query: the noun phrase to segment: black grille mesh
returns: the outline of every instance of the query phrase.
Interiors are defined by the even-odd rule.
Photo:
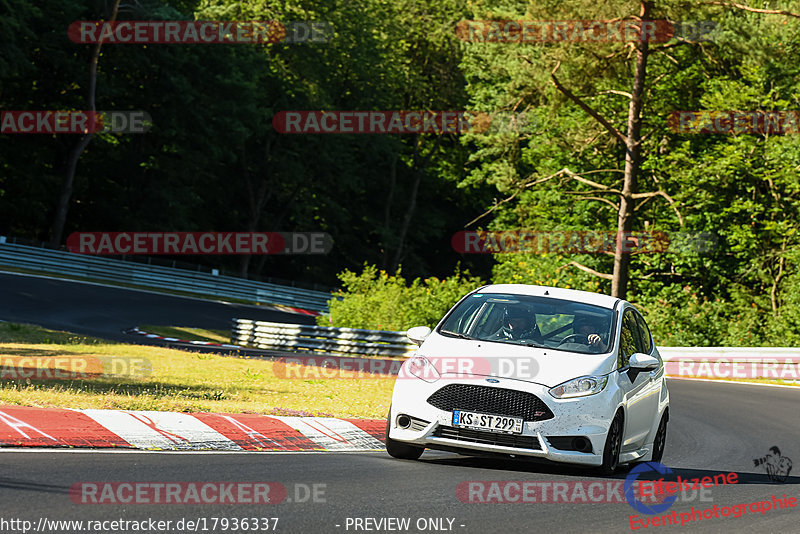
[[[530,393],[500,388],[463,384],[449,384],[438,390],[427,399],[428,403],[437,408],[447,411],[451,411],[455,409],[507,416],[520,417],[527,421],[538,421],[554,418],[553,414],[540,398]]]
[[[527,436],[497,433],[468,429],[443,426],[438,426],[433,435],[437,437],[452,439],[466,442],[526,449],[541,450],[538,438],[534,436]]]

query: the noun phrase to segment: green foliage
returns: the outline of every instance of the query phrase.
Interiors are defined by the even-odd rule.
[[[666,127],[670,112],[681,110],[795,110],[800,104],[800,65],[784,59],[797,52],[800,23],[794,18],[667,1],[654,4],[653,19],[712,20],[717,24],[712,43],[652,44],[648,61],[643,126],[643,160],[638,182],[639,192],[660,191],[671,197],[657,196],[637,204],[633,231],[710,232],[718,236],[720,245],[707,253],[642,254],[632,257],[628,298],[645,306],[659,343],[674,345],[783,345],[799,343],[796,314],[800,205],[798,174],[800,159],[796,136],[677,134]],[[469,43],[461,64],[475,109],[522,111],[537,118],[533,129],[514,135],[468,136],[463,141],[475,147],[462,188],[488,183],[501,195],[489,220],[478,221],[491,230],[569,231],[616,230],[618,196],[600,188],[620,189],[624,155],[621,147],[597,121],[555,89],[549,75],[555,70],[561,83],[624,133],[635,56],[624,43],[553,42],[522,45]],[[579,269],[575,263],[606,274],[614,267],[608,255],[497,255],[493,273],[494,282],[543,283],[607,293],[610,284]],[[639,2],[611,1],[598,4],[577,0],[515,4],[490,0],[471,5],[475,19],[582,20],[635,16]],[[565,167],[602,186],[598,187],[555,174]]]
[[[97,109],[147,110],[155,125],[147,135],[97,135],[79,161],[66,231],[325,231],[335,238],[331,255],[198,258],[216,268],[331,285],[341,279],[344,299],[333,303],[333,322],[338,325],[398,329],[435,322],[459,296],[480,283],[455,267],[461,264],[495,282],[530,283],[608,292],[611,283],[588,272],[611,273],[614,260],[607,254],[458,256],[450,246],[450,236],[492,207],[476,224],[488,230],[615,231],[624,156],[619,140],[555,87],[550,74],[620,130],[625,131],[635,57],[629,44],[617,42],[480,43],[459,41],[454,26],[463,19],[604,20],[637,17],[640,1],[541,0],[536,2],[440,0],[244,0],[147,0],[122,4],[118,19],[327,21],[334,30],[327,43],[240,45],[104,45],[98,66]],[[666,117],[678,110],[799,110],[800,98],[800,19],[705,3],[663,0],[653,4],[652,19],[716,22],[713,41],[654,43],[650,48],[644,94],[642,162],[637,189],[658,195],[637,199],[633,231],[710,232],[719,236],[719,246],[705,254],[642,254],[632,257],[628,297],[645,307],[660,344],[800,345],[800,146],[795,135],[692,135],[669,130]],[[108,18],[110,2],[0,0],[0,110],[81,109],[86,105],[92,45],[69,42],[66,29],[72,21]],[[0,235],[46,239],[75,135],[1,135],[0,140]],[[525,129],[463,135],[280,135],[272,128],[272,117],[281,110],[422,110],[524,113],[529,120]],[[769,9],[797,11],[795,2],[774,0]],[[407,283],[396,266],[402,264],[411,281]],[[557,172],[565,168],[585,179]]]
[[[493,271],[492,283],[511,283],[541,285],[596,292],[601,292],[601,283],[599,279],[581,271],[569,268],[567,257],[551,253],[539,255],[527,254],[512,254],[498,255],[497,263]]]
[[[484,284],[480,279],[458,269],[454,274],[443,280],[433,277],[422,280],[418,278],[408,284],[401,274],[400,268],[393,276],[373,266],[365,264],[360,274],[347,270],[339,275],[343,288],[337,296],[342,298],[330,300],[330,315],[318,317],[318,324],[328,326],[362,328],[398,331],[421,325],[435,326],[442,317],[462,296]]]
[[[236,257],[196,258],[201,262],[235,271],[333,285],[338,272],[366,261],[391,269],[402,261],[410,274],[450,273],[458,261],[440,235],[455,232],[463,222],[462,214],[480,209],[485,202],[480,193],[467,194],[451,186],[461,176],[466,152],[454,136],[280,135],[271,126],[275,112],[287,110],[463,110],[466,100],[462,74],[457,67],[461,51],[451,26],[443,21],[462,18],[458,2],[359,0],[353,2],[192,0],[148,1],[121,6],[118,20],[264,20],[329,22],[334,31],[327,42],[218,45],[104,45],[98,67],[97,109],[143,109],[153,117],[154,127],[144,135],[97,135],[79,161],[65,233],[90,230],[229,231],[324,231],[334,236],[335,247],[328,257],[287,255],[253,258],[248,268]],[[92,45],[69,42],[66,29],[74,20],[97,20],[108,16],[102,3],[44,0],[35,7],[18,0],[1,0],[10,15],[0,23],[7,38],[0,47],[0,107],[4,109],[80,109],[85,106]],[[66,168],[66,157],[78,136],[0,135],[0,235],[46,239],[54,205]],[[418,192],[412,204],[411,190],[420,176]],[[406,237],[398,239],[408,212]]]

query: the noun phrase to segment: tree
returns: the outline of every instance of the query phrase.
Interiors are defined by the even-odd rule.
[[[611,281],[611,294],[624,299],[627,293],[631,257],[621,244],[632,231],[638,209],[649,200],[659,197],[674,205],[674,201],[668,193],[661,189],[640,193],[640,177],[642,162],[642,147],[644,140],[642,133],[642,115],[647,84],[647,64],[651,46],[646,38],[627,43],[633,54],[633,65],[631,79],[632,90],[628,93],[609,87],[620,83],[628,74],[627,64],[630,60],[616,50],[604,55],[589,48],[596,43],[589,43],[583,47],[575,43],[553,45],[551,50],[535,50],[530,53],[517,53],[518,60],[523,61],[536,70],[543,69],[548,62],[555,62],[555,67],[551,69],[550,78],[556,89],[571,102],[588,115],[611,137],[605,148],[613,154],[618,151],[617,144],[621,145],[624,156],[624,167],[621,187],[614,187],[586,177],[586,172],[608,174],[613,178],[617,171],[614,167],[614,158],[609,158],[607,166],[582,171],[573,161],[558,171],[541,178],[543,172],[534,170],[531,178],[521,183],[512,175],[507,187],[516,192],[495,204],[494,209],[498,208],[519,194],[520,190],[536,186],[555,178],[576,181],[589,190],[571,192],[583,199],[612,206],[616,212],[617,245],[614,252],[613,275],[572,260],[567,264],[595,276]],[[581,97],[560,80],[556,73],[563,62],[559,57],[567,46],[572,50],[581,49],[582,53],[575,70],[570,75],[589,97]],[[614,124],[619,115],[619,104],[614,104],[603,111],[588,103],[588,99],[599,99],[602,95],[622,96],[628,100],[625,132]],[[623,17],[624,21],[647,21],[653,18],[653,2],[641,1],[638,16]],[[519,104],[535,99],[532,94],[505,95]],[[550,107],[550,103],[530,103],[535,106]],[[576,6],[572,5],[563,7],[562,13]],[[618,203],[609,200],[608,196],[617,197]],[[677,217],[682,226],[681,214],[676,210]],[[531,87],[527,90],[539,92],[540,88]],[[576,143],[585,144],[585,141],[575,139]],[[584,12],[579,18],[587,18]]]
[[[66,172],[57,204],[56,211],[51,229],[50,244],[55,247],[61,244],[63,233],[73,189],[73,185],[78,162],[81,156],[88,146],[94,135],[94,131],[87,131],[79,140],[69,154]],[[97,72],[103,40],[102,35],[93,48],[90,63],[87,103],[87,110],[91,113],[96,113],[96,102]],[[108,21],[112,25],[116,20],[121,0],[115,0]]]

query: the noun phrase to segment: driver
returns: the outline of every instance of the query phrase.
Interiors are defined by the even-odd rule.
[[[591,316],[584,316],[580,317],[576,317],[574,321],[574,333],[578,334],[586,339],[586,344],[597,353],[601,353],[607,351],[607,345],[603,340],[599,333],[605,331],[601,324],[603,322],[599,319]]]
[[[544,343],[536,321],[535,313],[531,312],[526,306],[519,304],[511,304],[506,307],[503,317],[503,324],[501,328],[493,337],[496,339],[519,340],[530,340],[539,343]]]

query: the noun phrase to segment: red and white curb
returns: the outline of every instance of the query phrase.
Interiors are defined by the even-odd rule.
[[[64,447],[127,448],[153,450],[293,451],[366,451],[383,450],[385,421],[379,420],[276,416],[250,414],[186,413],[148,411],[84,410],[7,406],[0,406],[0,447]]]
[[[198,341],[181,339],[172,337],[166,337],[146,332],[141,330],[137,327],[124,331],[124,333],[134,335],[141,335],[149,339],[155,339],[163,341],[197,345],[204,346],[211,346],[235,349],[243,349],[246,347],[230,344],[224,344],[213,342]]]
[[[283,305],[274,304],[269,307],[279,311],[284,311],[303,315],[314,316],[319,316],[323,314],[318,311],[305,309]]]

